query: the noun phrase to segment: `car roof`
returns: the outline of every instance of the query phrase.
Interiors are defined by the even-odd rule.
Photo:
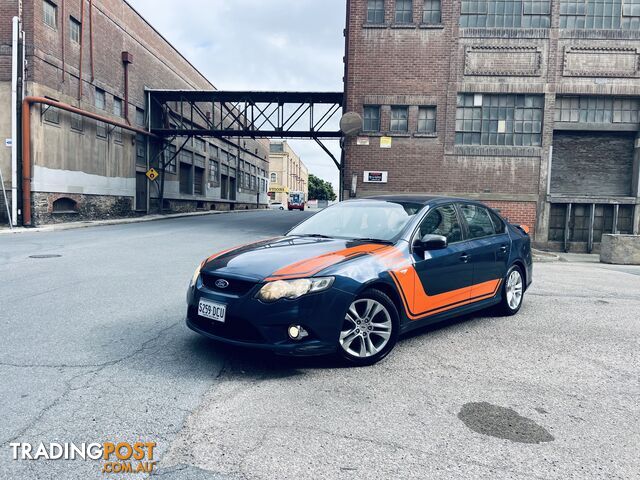
[[[454,197],[427,195],[421,195],[410,194],[406,195],[381,195],[366,197],[360,200],[388,201],[395,202],[410,202],[425,205],[435,203],[440,203],[450,201],[466,201],[476,203],[476,202],[472,200]]]

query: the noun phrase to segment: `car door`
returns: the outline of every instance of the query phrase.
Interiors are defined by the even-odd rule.
[[[490,210],[480,205],[460,203],[458,207],[465,226],[469,243],[468,247],[469,261],[473,268],[473,286],[471,290],[471,300],[480,300],[496,294],[502,280],[506,274],[506,264],[509,256],[510,240],[503,222],[499,225],[495,225]]]
[[[449,310],[467,302],[470,295],[470,289],[473,279],[473,266],[468,262],[467,243],[464,238],[462,224],[457,211],[453,204],[446,204],[431,209],[420,224],[413,241],[421,238],[428,234],[432,234],[445,236],[449,242],[447,248],[422,252],[414,250],[414,265],[420,285],[416,285],[414,293],[414,315],[421,317],[437,314]]]

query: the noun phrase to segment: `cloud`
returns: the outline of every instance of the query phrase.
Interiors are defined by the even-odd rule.
[[[344,39],[343,35],[346,0],[181,0],[127,0],[220,90],[342,91]],[[331,182],[337,188],[339,174],[334,164],[314,141],[290,141],[313,173]],[[326,142],[336,157],[340,156],[339,142]]]

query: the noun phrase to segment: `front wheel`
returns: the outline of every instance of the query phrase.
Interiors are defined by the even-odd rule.
[[[524,279],[522,271],[519,266],[513,265],[507,273],[502,290],[502,299],[498,307],[500,313],[505,316],[515,315],[520,309],[522,305],[524,293]]]
[[[345,314],[338,341],[338,352],[342,359],[350,365],[359,366],[371,365],[383,359],[394,347],[397,341],[399,328],[399,319],[396,307],[386,294],[378,290],[372,289],[365,292],[353,301]]]

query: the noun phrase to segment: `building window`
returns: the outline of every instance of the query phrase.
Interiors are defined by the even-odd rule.
[[[413,0],[396,0],[395,9],[395,23],[401,23],[407,24],[413,22]]]
[[[141,126],[145,126],[146,125],[145,116],[145,110],[140,108],[136,107],[135,120],[137,125]]]
[[[204,168],[194,167],[194,180],[193,191],[195,195],[203,195],[204,187],[203,189],[204,172]]]
[[[383,24],[385,16],[384,0],[368,0],[367,9],[367,23],[374,24]]]
[[[202,151],[206,151],[206,144],[204,141],[204,140],[198,138],[194,138],[194,145],[198,150]]]
[[[60,122],[60,112],[58,108],[51,106],[47,105],[43,105],[42,112],[44,120],[50,123],[59,124]]]
[[[146,166],[147,158],[147,145],[145,136],[141,134],[136,134],[135,140],[136,148],[136,165],[142,166]]]
[[[423,17],[422,24],[433,25],[437,25],[441,24],[441,0],[424,0]]]
[[[460,26],[464,28],[549,28],[550,24],[550,0],[462,0],[460,20]]]
[[[78,43],[80,43],[81,31],[81,23],[73,17],[69,17],[69,33],[71,41]]]
[[[418,111],[418,122],[417,129],[418,133],[436,133],[436,107],[420,107]]]
[[[118,117],[122,117],[123,113],[123,104],[121,99],[114,97],[113,102],[113,114]],[[113,133],[114,141],[121,143],[122,141],[122,129],[119,127],[113,127]]]
[[[376,132],[380,131],[380,106],[365,106],[363,118],[364,118],[363,125],[363,130],[367,132]]]
[[[270,182],[273,183],[277,183],[277,173],[273,172],[271,173],[270,174]]]
[[[560,0],[560,28],[573,29],[609,29],[640,30],[640,0]]]
[[[189,195],[193,194],[193,188],[192,173],[193,169],[191,164],[184,163],[180,162],[180,168],[179,189],[180,193]]]
[[[544,97],[540,95],[464,94],[459,94],[457,102],[455,144],[469,145],[537,146],[541,145],[542,121],[544,106]]]
[[[57,28],[57,6],[53,3],[47,0],[43,0],[43,20],[45,24],[55,29]]]
[[[217,161],[209,159],[209,164],[210,168],[209,170],[209,174],[210,182],[216,183],[216,185],[219,181],[219,164]]]
[[[165,171],[169,173],[175,174],[177,170],[177,154],[176,156],[177,148],[175,145],[169,145],[168,149],[165,152],[165,162],[168,162],[165,167]]]
[[[284,144],[282,143],[271,143],[270,146],[270,152],[273,153],[283,153],[284,151]]]
[[[639,98],[583,96],[573,96],[569,97],[559,97],[556,99],[555,122],[561,122],[603,124],[617,123],[636,124],[640,123],[640,102]]]
[[[408,132],[408,107],[401,107],[395,106],[391,108],[391,113],[390,132]]]
[[[219,149],[217,146],[210,144],[209,145],[210,158],[218,159],[219,157]]]
[[[106,94],[104,90],[97,88],[95,90],[95,105],[98,109],[105,110],[106,106]]]
[[[84,120],[83,116],[80,115],[75,113],[71,113],[70,117],[71,123],[71,129],[80,132],[82,132],[84,128],[83,124]]]

